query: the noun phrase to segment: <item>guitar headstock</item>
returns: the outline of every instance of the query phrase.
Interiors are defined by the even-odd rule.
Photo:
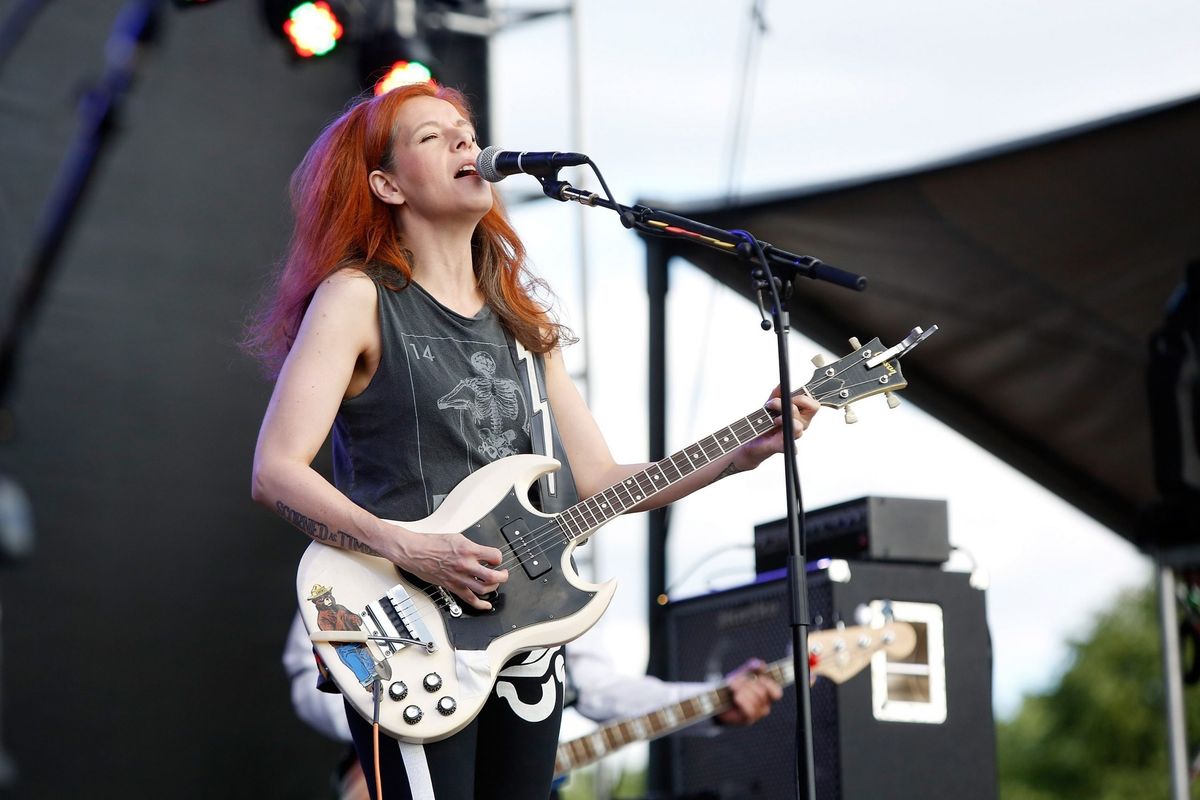
[[[839,684],[852,677],[869,665],[875,653],[883,651],[893,658],[904,658],[912,652],[916,645],[916,633],[912,626],[906,622],[889,621],[881,627],[858,626],[818,631],[809,634],[810,662],[815,661],[811,667],[811,675],[822,675]]]
[[[900,402],[892,393],[907,387],[898,359],[939,329],[934,325],[925,330],[915,327],[904,340],[890,348],[885,348],[877,337],[863,346],[856,337],[849,340],[853,352],[829,364],[823,356],[814,357],[813,362],[817,368],[803,389],[824,406],[846,409],[846,421],[850,423],[857,421],[848,405],[859,399],[882,393],[887,395],[889,407],[895,408]]]

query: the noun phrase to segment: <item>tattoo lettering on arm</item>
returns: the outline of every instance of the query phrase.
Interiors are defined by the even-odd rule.
[[[369,555],[380,556],[377,552],[351,535],[343,531],[331,531],[327,525],[306,516],[279,501],[276,505],[277,514],[315,540],[326,544]]]

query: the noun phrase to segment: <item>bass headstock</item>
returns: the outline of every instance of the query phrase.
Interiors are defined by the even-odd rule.
[[[899,399],[893,394],[907,386],[899,361],[901,357],[938,330],[935,324],[927,329],[915,327],[905,339],[887,349],[877,337],[864,345],[856,338],[849,339],[853,351],[832,363],[819,354],[812,361],[817,368],[803,390],[823,405],[844,410],[848,424],[858,421],[849,405],[860,399],[878,394],[885,394],[889,407],[894,408],[899,405]]]

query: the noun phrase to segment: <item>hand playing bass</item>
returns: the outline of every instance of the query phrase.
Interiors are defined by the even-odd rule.
[[[754,469],[770,456],[783,451],[783,435],[781,410],[780,387],[776,386],[764,407],[777,418],[777,424],[775,428],[759,436],[742,446],[734,458],[734,462],[740,470]],[[792,398],[790,408],[795,425],[795,439],[799,438],[811,423],[814,415],[820,407],[817,401],[805,394],[798,394]]]
[[[477,610],[490,610],[491,604],[479,596],[494,592],[508,577],[508,569],[491,569],[502,562],[501,552],[496,548],[477,544],[461,534],[428,534],[407,532],[398,542],[398,555],[389,557],[393,562],[425,581],[442,587]]]
[[[733,707],[718,715],[717,719],[723,724],[741,726],[752,725],[770,713],[771,705],[782,697],[782,687],[767,674],[767,664],[756,658],[752,658],[727,676]]]

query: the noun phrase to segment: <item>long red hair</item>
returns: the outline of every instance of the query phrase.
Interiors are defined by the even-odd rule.
[[[243,347],[258,357],[271,375],[277,374],[294,340],[306,309],[321,282],[341,268],[356,268],[372,276],[392,290],[403,290],[412,279],[412,257],[395,222],[391,208],[371,193],[366,176],[374,169],[391,169],[395,113],[413,97],[434,97],[451,103],[466,119],[472,119],[466,99],[456,89],[419,84],[400,87],[377,97],[359,99],[321,133],[291,177],[290,192],[295,222],[288,251],[272,290],[265,297],[247,331]],[[550,318],[547,309],[533,297],[546,286],[528,271],[524,246],[507,220],[497,193],[493,190],[493,205],[474,230],[472,245],[475,273],[482,294],[510,333],[530,351],[544,353],[571,339],[570,332]]]

